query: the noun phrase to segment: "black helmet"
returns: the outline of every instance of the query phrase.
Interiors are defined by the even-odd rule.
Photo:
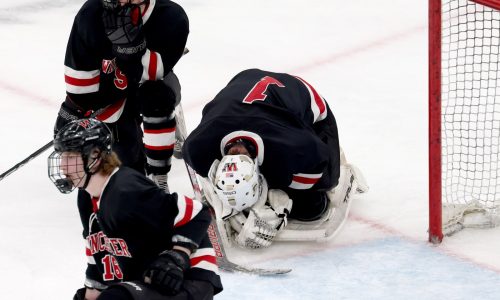
[[[92,174],[91,169],[97,160],[95,156],[89,165],[89,159],[91,159],[91,152],[95,150],[100,150],[101,154],[110,153],[113,140],[111,131],[106,124],[96,119],[91,118],[89,119],[82,119],[73,121],[64,126],[56,135],[54,139],[54,147],[55,151],[48,157],[48,175],[51,180],[62,193],[70,193],[75,187],[74,182],[65,174],[61,170],[61,157],[64,152],[76,152],[81,154],[81,160],[83,163],[83,169],[86,175],[79,176],[80,182],[85,179],[82,189],[86,188]]]
[[[60,130],[59,130],[54,139],[54,149],[58,152],[64,152],[69,151],[78,152],[84,155],[88,155],[92,149],[97,148],[104,152],[111,152],[112,138],[112,133],[106,124],[96,119],[91,118],[87,119],[82,119],[73,121],[69,123]]]
[[[118,0],[101,0],[103,8],[109,10],[115,10],[118,6]]]
[[[105,10],[108,10],[113,11],[120,7],[119,0],[101,0],[102,5]],[[143,4],[149,4],[150,2],[150,0],[145,0],[139,3],[133,5],[137,6]],[[130,0],[125,4],[128,5],[132,5],[130,2],[132,1]]]

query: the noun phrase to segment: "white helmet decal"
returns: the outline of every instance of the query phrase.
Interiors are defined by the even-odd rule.
[[[212,179],[212,185],[214,190],[225,207],[241,211],[250,207],[258,201],[262,189],[260,175],[257,164],[249,157],[245,155],[225,155],[217,166],[215,173]]]

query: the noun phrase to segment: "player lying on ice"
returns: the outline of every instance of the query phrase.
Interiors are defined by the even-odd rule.
[[[111,150],[113,140],[111,131],[105,124],[95,119],[82,119],[70,122],[59,130],[54,140],[54,151],[49,157],[49,177],[62,193],[68,193],[77,188],[87,191],[93,198],[87,202],[79,202],[78,208],[83,227],[83,236],[86,242],[87,265],[85,287],[78,290],[73,299],[78,300],[120,300],[165,300],[210,299],[222,289],[214,251],[206,231],[211,219],[207,208],[197,201],[186,197],[178,197],[176,193],[167,193],[144,175],[136,170],[122,166],[115,152]]]
[[[269,247],[274,240],[325,240],[331,238],[340,228],[348,212],[351,198],[355,192],[367,192],[368,188],[359,168],[347,163],[339,145],[336,121],[327,103],[312,86],[301,78],[287,74],[251,69],[237,74],[216,97],[204,107],[201,122],[187,138],[182,151],[185,161],[201,176],[205,196],[215,210],[219,227],[227,233],[223,238],[246,248],[256,248]]]

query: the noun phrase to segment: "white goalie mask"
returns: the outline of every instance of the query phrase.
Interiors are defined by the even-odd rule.
[[[262,191],[262,182],[264,181],[260,173],[256,162],[246,155],[225,155],[220,162],[215,161],[211,168],[211,172],[210,180],[214,190],[225,208],[233,209],[237,211],[241,211],[252,206],[258,201]],[[213,173],[215,168],[215,174]]]

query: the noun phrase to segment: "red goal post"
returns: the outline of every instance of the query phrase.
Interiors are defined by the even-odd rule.
[[[497,225],[500,196],[500,92],[500,0],[429,0],[429,242],[440,243],[444,235],[449,235],[465,227],[489,227]],[[485,218],[476,218],[478,214]]]

